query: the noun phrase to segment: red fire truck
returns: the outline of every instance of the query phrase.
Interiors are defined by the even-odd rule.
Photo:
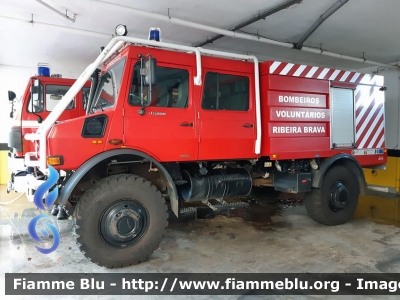
[[[25,135],[25,139],[33,141],[39,149],[26,155],[24,163],[36,171],[28,174],[28,197],[33,197],[35,190],[45,181],[38,179],[37,174],[48,175],[47,164],[51,165],[60,173],[58,202],[63,205],[68,201],[75,206],[74,225],[77,244],[84,254],[94,262],[105,267],[120,267],[142,262],[157,248],[163,237],[167,223],[167,201],[176,216],[195,211],[190,203],[199,202],[216,210],[240,206],[241,204],[225,202],[225,199],[249,194],[253,186],[273,186],[276,190],[292,193],[307,192],[305,204],[308,213],[315,221],[328,225],[340,225],[350,220],[356,208],[359,194],[365,193],[367,188],[362,168],[385,165],[387,157],[384,138],[384,89],[382,76],[273,61],[259,63],[257,57],[120,36],[116,36],[104,49],[96,61],[89,66],[35,133]],[[98,65],[104,65],[88,115],[54,123]]]
[[[32,143],[23,139],[24,134],[35,132],[42,122],[50,113],[55,106],[62,98],[75,81],[74,79],[62,78],[57,73],[57,77],[53,76],[34,76],[30,78],[27,85],[21,101],[16,101],[16,94],[12,91],[8,91],[9,100],[12,104],[10,116],[13,120],[12,126],[9,135],[8,145],[10,148],[8,155],[8,168],[11,175],[7,188],[7,192],[13,190],[16,192],[25,192],[26,188],[26,168],[24,165],[24,154],[35,150]],[[86,102],[89,96],[90,88],[90,82],[87,82],[80,92],[74,98],[70,104],[60,116],[58,120],[72,119],[86,114]],[[41,98],[31,101],[31,87],[35,80],[40,80]]]

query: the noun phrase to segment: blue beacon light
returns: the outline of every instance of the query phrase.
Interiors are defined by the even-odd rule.
[[[50,75],[50,64],[46,63],[38,63],[38,76],[44,76],[49,77]]]
[[[161,32],[160,28],[156,28],[152,27],[151,29],[150,27],[149,36],[149,40],[154,41],[161,42]]]

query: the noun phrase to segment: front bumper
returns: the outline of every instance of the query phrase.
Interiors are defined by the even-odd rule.
[[[7,193],[13,190],[17,193],[26,193],[27,198],[29,202],[33,202],[33,196],[38,187],[46,180],[40,180],[36,178],[33,174],[27,174],[27,167],[25,164],[25,157],[15,157],[11,150],[8,154],[8,169],[10,174],[10,178],[7,185]]]
[[[15,157],[13,152],[11,151],[9,151],[8,156],[8,170],[10,174],[15,174],[21,171],[25,171],[26,169],[24,159],[24,157]]]
[[[29,202],[33,202],[34,200],[34,195],[39,186],[45,182],[45,180],[42,180],[36,179],[34,175],[32,174],[28,174],[27,173],[25,183],[26,181],[26,187],[25,192],[26,190],[26,196]],[[43,196],[43,200],[47,196],[48,192],[46,192]]]
[[[46,176],[42,174],[37,177],[36,178],[34,174],[28,174],[25,176],[26,188],[25,190],[28,201],[33,202],[34,200],[34,195],[37,190],[39,187],[41,185],[47,181],[49,180],[48,175]],[[59,178],[60,178],[62,182],[65,178],[66,174],[64,171],[60,170],[59,174]],[[47,190],[42,197],[43,200],[48,196],[49,190]],[[61,188],[59,184],[59,183],[56,183],[56,186],[58,186],[60,190]]]
[[[10,178],[7,185],[7,193],[8,193],[13,190],[18,193],[22,193],[26,191],[27,186],[26,181],[26,168],[24,162],[24,158],[22,157],[15,157],[11,150],[8,154],[8,170],[10,174]]]
[[[8,161],[9,165],[8,168],[11,175],[7,188],[7,192],[13,190],[18,193],[26,193],[26,196],[29,202],[34,202],[34,195],[39,186],[43,184],[46,180],[48,174],[46,169],[44,172],[40,172],[38,168],[40,162],[36,157],[36,153],[31,152],[25,154],[25,157],[15,157],[11,151],[8,155]],[[64,171],[60,170],[59,174],[61,178],[66,176],[66,173]],[[43,195],[43,200],[48,196],[48,191]],[[29,174],[27,169],[30,169]]]

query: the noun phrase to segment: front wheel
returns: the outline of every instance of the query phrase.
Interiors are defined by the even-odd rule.
[[[345,166],[339,165],[328,170],[324,178],[320,189],[315,189],[306,195],[305,206],[309,216],[315,221],[323,224],[332,226],[346,223],[352,218],[357,207],[360,189],[358,180],[355,174]]]
[[[127,174],[115,175],[103,179],[83,194],[76,207],[74,215],[74,225],[76,241],[84,255],[96,264],[109,268],[117,268],[140,263],[148,258],[162,241],[168,222],[168,212],[165,200],[159,190],[149,181],[141,177]]]

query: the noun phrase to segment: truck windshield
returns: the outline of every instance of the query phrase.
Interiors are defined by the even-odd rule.
[[[113,107],[117,98],[120,89],[121,81],[125,63],[125,59],[122,59],[110,69],[101,76],[99,83],[97,87],[96,92],[93,103],[92,111],[99,109],[105,109],[103,108]]]
[[[28,112],[33,113],[40,113],[46,111],[51,112],[54,108],[60,101],[66,93],[67,93],[71,86],[49,84],[44,87],[41,83],[40,87],[41,91],[39,100],[31,102],[31,93],[29,96],[27,108]],[[68,106],[65,110],[71,110],[75,108],[75,97]],[[42,91],[45,90],[45,93]]]
[[[46,97],[45,101],[46,111],[52,111],[54,108],[60,101],[65,95],[67,93],[71,86],[55,85],[46,85]],[[74,109],[75,105],[75,100],[74,98],[65,110],[69,110]]]

